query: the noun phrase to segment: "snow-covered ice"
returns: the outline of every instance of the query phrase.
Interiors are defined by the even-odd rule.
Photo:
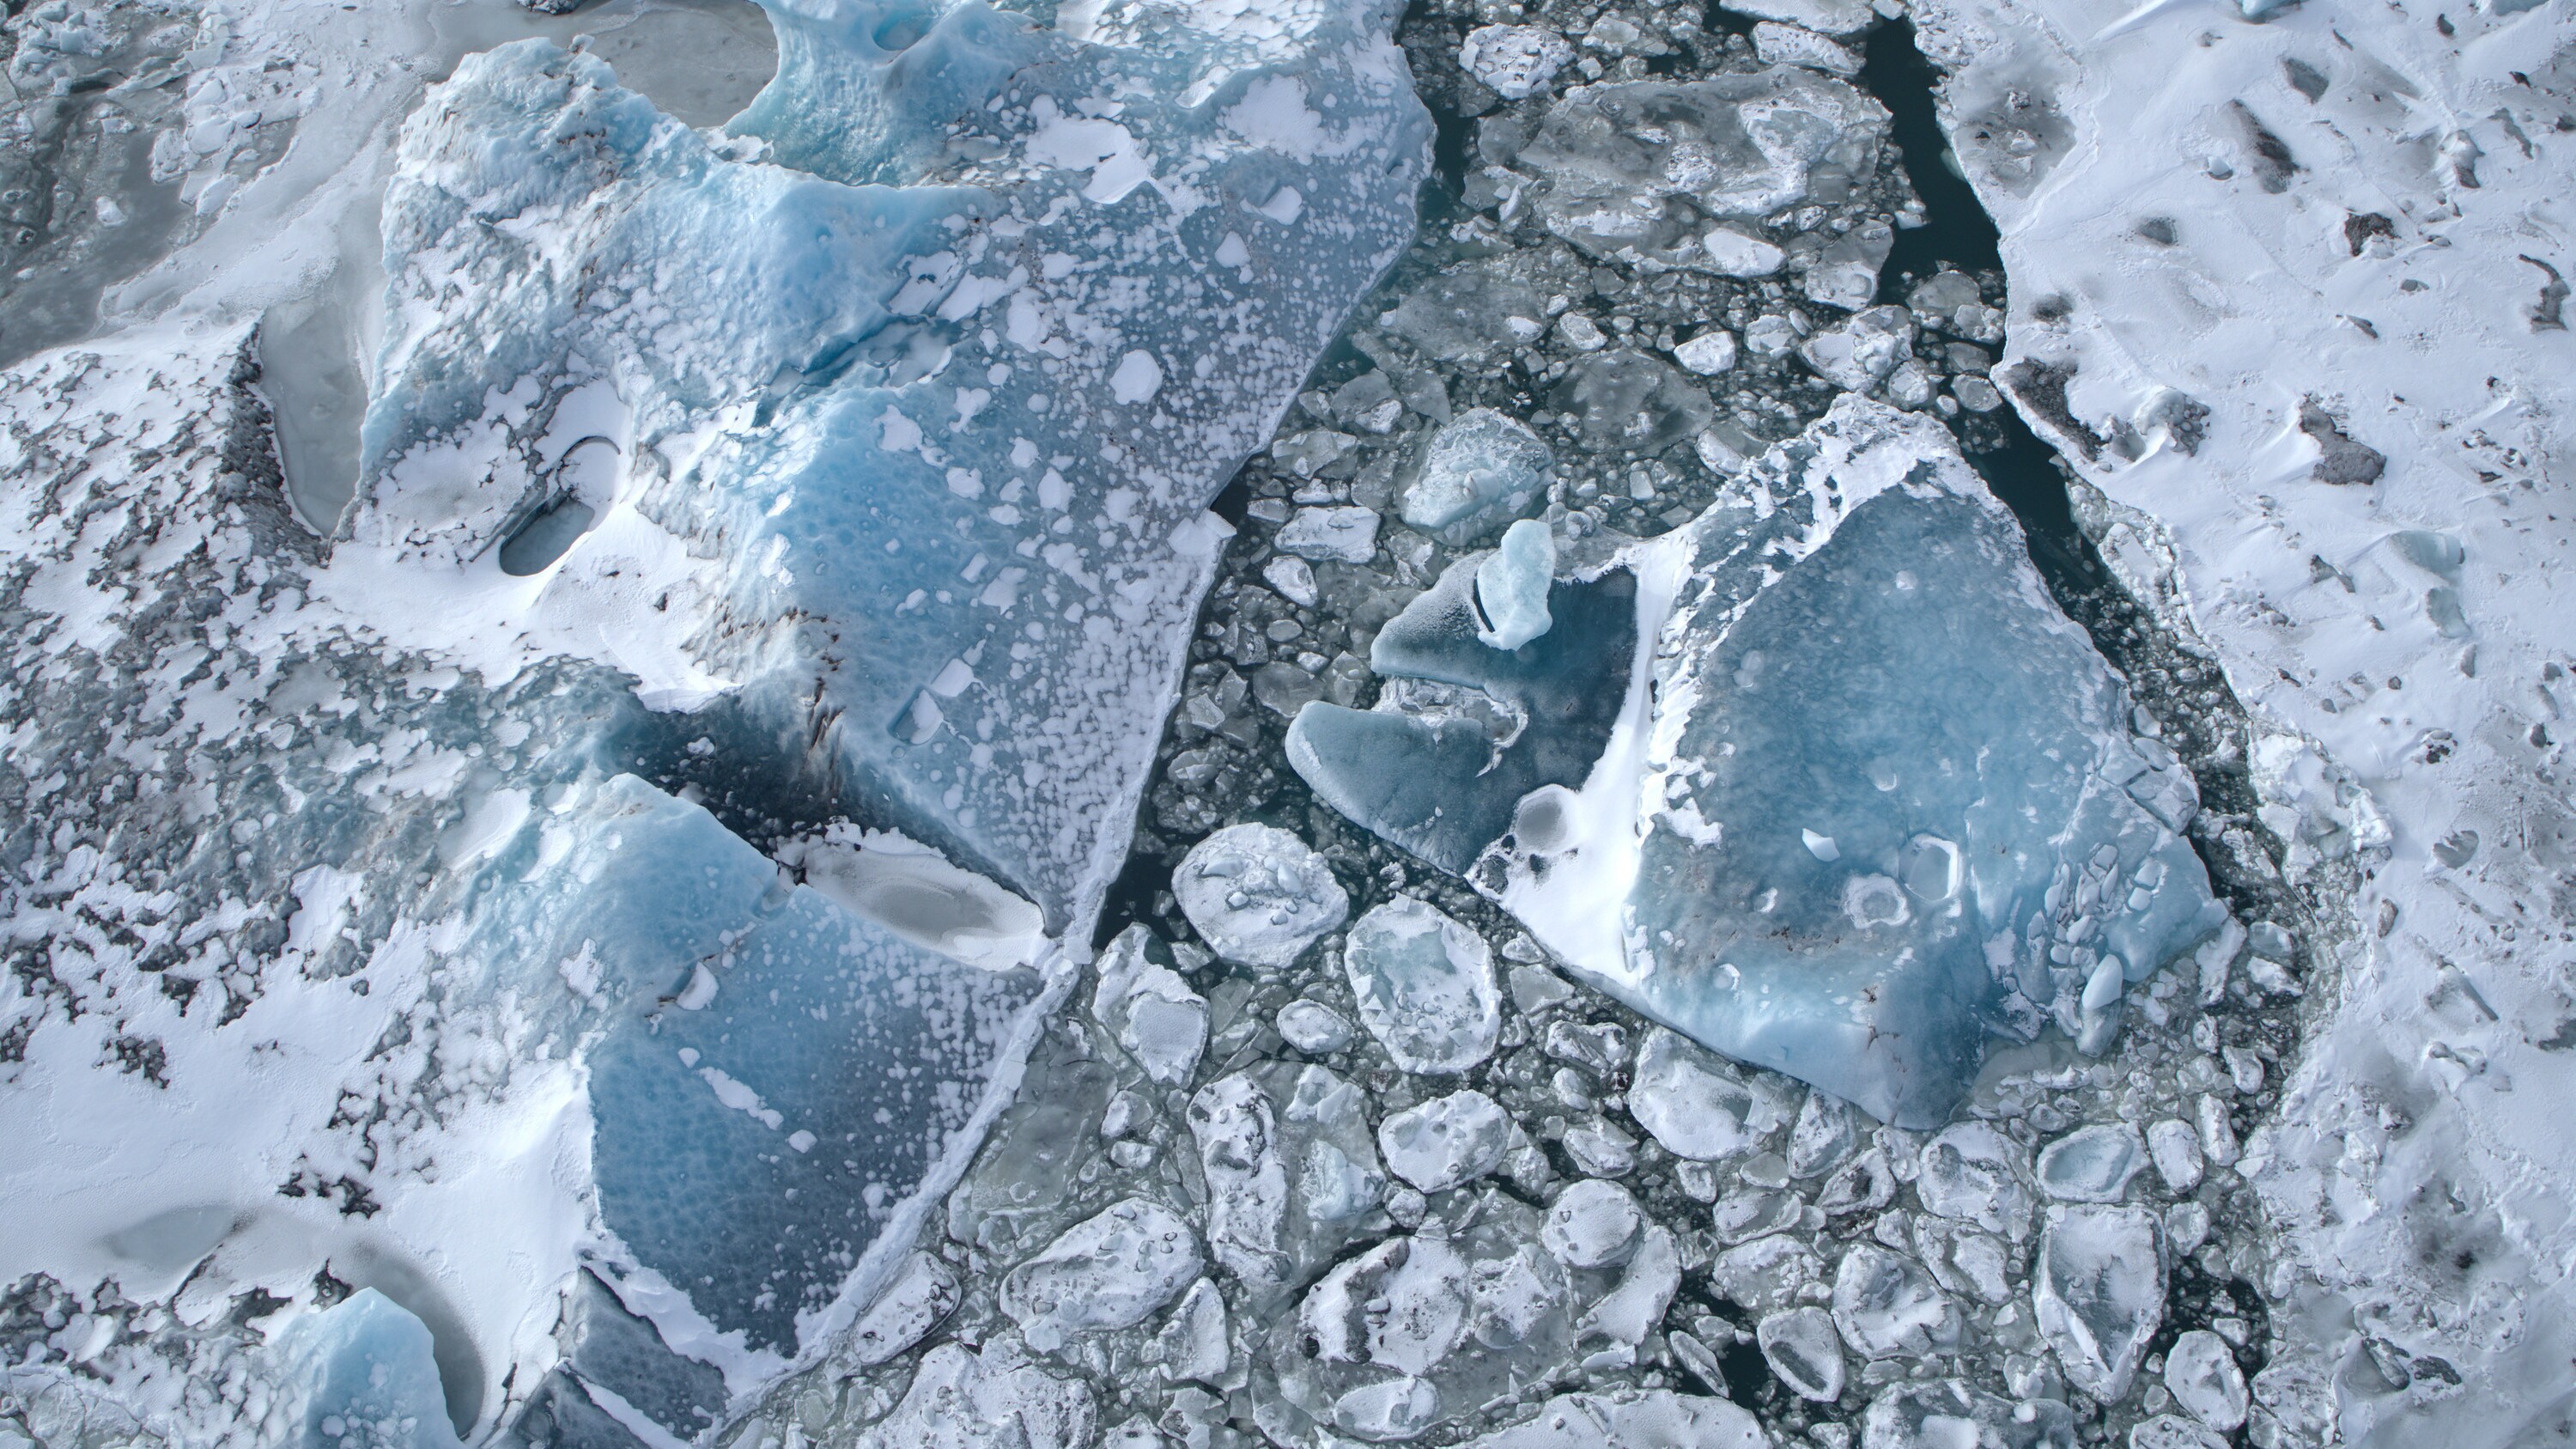
[[[1586,1178],[1569,1185],[1550,1207],[1540,1241],[1569,1268],[1596,1269],[1616,1265],[1631,1251],[1643,1221],[1633,1196],[1614,1182]]]
[[[1674,1032],[1661,1028],[1649,1032],[1639,1049],[1628,1093],[1631,1112],[1664,1148],[1682,1158],[1714,1162],[1752,1150],[1780,1126],[1776,1106],[1753,1090],[1732,1067]]]
[[[2036,1182],[2049,1197],[2062,1201],[2100,1203],[2121,1201],[2132,1178],[2147,1166],[2148,1156],[2135,1130],[2123,1124],[2097,1124],[2076,1131],[2047,1144],[2038,1156],[2035,1172]]]
[[[1846,1379],[1843,1343],[1833,1317],[1823,1308],[1810,1306],[1767,1314],[1757,1325],[1756,1336],[1761,1352],[1773,1372],[1798,1396],[1823,1403],[1838,1400]]]
[[[1454,1075],[1480,1064],[1494,1051],[1499,1035],[1501,1000],[1489,948],[1480,936],[1428,903],[1412,897],[1399,897],[1372,909],[1351,924],[1343,951],[1343,965],[1363,1024],[1405,1072]]]
[[[1174,894],[1199,933],[1222,958],[1260,967],[1285,967],[1321,936],[1341,926],[1348,913],[1348,896],[1323,859],[1297,837],[1269,825],[1245,824],[1217,832],[1196,845],[1174,875]]]
[[[1899,1355],[1925,1358],[1954,1348],[1961,1332],[1958,1310],[1922,1265],[1906,1255],[1865,1243],[1849,1249],[1836,1269],[1832,1290],[1832,1319],[1846,1344],[1864,1359],[1879,1359]]]
[[[556,29],[483,5],[173,7],[148,86],[185,83],[204,139],[194,222],[108,312],[108,336],[15,362],[5,376],[11,775],[57,783],[12,801],[8,942],[54,963],[5,1002],[13,1130],[7,1199],[61,1204],[56,1228],[13,1234],[0,1274],[208,1297],[265,1293],[296,1322],[341,1288],[427,1325],[451,1430],[480,1441],[508,1420],[694,1435],[728,1398],[836,1338],[901,1265],[913,1228],[1007,1093],[1045,967],[1060,984],[1118,870],[1192,618],[1227,527],[1204,508],[1270,430],[1346,313],[1410,239],[1430,130],[1378,13],[1316,10],[1247,43],[1222,22],[1165,28],[1116,12],[1036,22],[969,3],[859,28],[791,4],[653,24],[674,44],[776,27],[779,77],[745,107],[632,45],[630,7]],[[1149,973],[1105,1003],[1127,1048],[1165,1074],[1194,1068],[1189,991]],[[588,1261],[666,1363],[627,1394],[586,1369]],[[95,1244],[173,1213],[214,1223],[173,1271]],[[1031,1371],[950,1351],[956,1393],[1022,1383]],[[717,1375],[715,1399],[675,1419],[643,1385]],[[68,4],[38,18],[61,56],[89,46]],[[65,921],[106,932],[72,960]]]
[[[1000,1305],[1019,1325],[1033,1347],[1052,1350],[1073,1334],[1131,1327],[1174,1300],[1199,1274],[1202,1261],[1197,1238],[1187,1223],[1158,1204],[1130,1198],[1070,1228],[1046,1249],[1014,1270],[1000,1287]]]
[[[2037,1249],[2032,1292],[2036,1321],[2074,1387],[2103,1399],[2124,1397],[2164,1313],[2166,1284],[2165,1248],[2154,1214],[2136,1207],[2082,1206],[2050,1209]]]
[[[1423,1193],[1441,1192],[1490,1173],[1499,1167],[1510,1144],[1512,1123],[1501,1107],[1483,1093],[1468,1088],[1389,1115],[1378,1127],[1378,1145],[1389,1171]]]
[[[2250,1406],[2245,1378],[2228,1342],[2206,1329],[2193,1329],[2178,1335],[2166,1353],[2163,1381],[2177,1403],[2208,1428],[2229,1433],[2244,1424]]]

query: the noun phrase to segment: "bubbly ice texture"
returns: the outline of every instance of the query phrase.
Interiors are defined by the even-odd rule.
[[[1509,657],[1478,643],[1456,567],[1380,633],[1371,661],[1380,671],[1484,689],[1518,718],[1506,740],[1469,712],[1408,711],[1393,688],[1372,712],[1309,704],[1290,730],[1290,761],[1335,808],[1499,899],[1560,958],[1645,1014],[1739,1060],[1784,1071],[1903,1126],[1938,1127],[1978,1070],[1990,1031],[2031,1038],[2050,1017],[2071,1035],[2085,1027],[2088,984],[2143,980],[2226,918],[2181,830],[2197,800],[2188,776],[2160,745],[2131,736],[2127,691],[2045,593],[2014,522],[1936,423],[1848,395],[1806,433],[1768,453],[1735,489],[1686,527],[1554,585],[1551,630]]]

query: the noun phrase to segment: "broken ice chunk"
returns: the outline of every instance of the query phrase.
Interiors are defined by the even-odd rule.
[[[1418,1074],[1457,1074],[1480,1064],[1494,1051],[1500,1029],[1500,998],[1489,948],[1478,934],[1423,901],[1400,896],[1371,910],[1351,926],[1344,950],[1344,965],[1363,1025],[1386,1049],[1401,1070]]]
[[[1169,967],[1149,960],[1146,953],[1154,938],[1146,928],[1136,924],[1120,934],[1102,956],[1091,1012],[1155,1082],[1173,1086],[1189,1080],[1208,1039],[1208,1003]]]
[[[1778,1126],[1777,1113],[1765,1099],[1757,1097],[1734,1068],[1670,1030],[1658,1027],[1649,1032],[1639,1052],[1627,1099],[1630,1112],[1660,1144],[1677,1156],[1695,1161],[1718,1161],[1752,1150]]]
[[[1466,71],[1506,100],[1522,100],[1546,88],[1561,68],[1574,57],[1571,46],[1553,30],[1526,25],[1485,25],[1469,31],[1460,49],[1459,62]]]
[[[1318,937],[1338,927],[1347,916],[1349,898],[1322,857],[1295,836],[1271,826],[1248,822],[1219,830],[1192,847],[1173,875],[1173,893],[1193,928],[1223,960],[1274,970],[1289,965]]]
[[[1757,317],[1745,327],[1743,338],[1744,347],[1759,356],[1774,358],[1786,356],[1797,347],[1803,335],[1801,328],[1787,317],[1776,314],[1767,314]]]
[[[2200,1181],[2205,1170],[2200,1146],[2193,1128],[2182,1120],[2169,1118],[2153,1123],[2147,1131],[2147,1143],[2152,1162],[2169,1193],[2188,1194]]]
[[[1732,1246],[1775,1233],[1781,1233],[1800,1223],[1806,1205],[1794,1194],[1772,1189],[1744,1186],[1715,1201],[1712,1210],[1712,1225],[1720,1243]]]
[[[1088,1386],[1080,1378],[1060,1378],[1029,1363],[1026,1349],[1006,1340],[978,1351],[958,1342],[941,1343],[924,1354],[899,1405],[857,1440],[857,1449],[918,1449],[925,1445],[954,1445],[961,1449],[1009,1449],[1032,1444],[1090,1444],[1097,1434],[1097,1408]]]
[[[1304,559],[1291,554],[1278,554],[1263,567],[1263,578],[1280,594],[1301,607],[1314,607],[1321,597],[1311,565]]]
[[[2166,1287],[2162,1244],[2155,1216],[2143,1208],[2086,1206],[2051,1209],[2041,1240],[2034,1272],[2033,1301],[2037,1326],[2056,1354],[2072,1386],[2108,1403],[2124,1397],[2162,1317]]]
[[[1858,75],[1861,67],[1860,58],[1850,49],[1808,29],[1772,21],[1761,21],[1753,27],[1752,35],[1757,57],[1767,64],[1799,65],[1845,78]]]
[[[1662,451],[1693,436],[1709,424],[1715,412],[1706,392],[1669,364],[1641,352],[1623,348],[1593,354],[1578,361],[1547,395],[1551,405],[1570,419],[1573,431],[1587,452],[1644,456]]]
[[[1490,1192],[1477,1200],[1457,1228],[1390,1239],[1336,1266],[1315,1284],[1293,1314],[1279,1316],[1255,1375],[1274,1375],[1280,1397],[1326,1429],[1379,1442],[1414,1437],[1450,1419],[1511,1396],[1523,1385],[1555,1376],[1569,1367],[1568,1286],[1564,1270],[1529,1242],[1536,1229],[1529,1207]],[[1300,1435],[1285,1442],[1334,1443],[1323,1436]]]
[[[1539,1241],[1560,1261],[1572,1268],[1590,1270],[1617,1265],[1630,1251],[1645,1220],[1632,1195],[1614,1182],[1585,1178],[1565,1187],[1549,1211]]]
[[[1578,87],[1553,102],[1534,137],[1519,151],[1518,163],[1548,180],[1536,204],[1543,223],[1589,256],[1610,256],[1629,251],[1673,263],[1681,259],[1677,247],[1710,218],[1761,219],[1810,198],[1824,175],[1834,176],[1838,187],[1873,173],[1888,114],[1881,105],[1842,82],[1801,68],[1775,66],[1747,74],[1726,74],[1688,83],[1646,80]]]
[[[1546,1400],[1529,1421],[1470,1440],[1466,1449],[1646,1449],[1650,1446],[1689,1446],[1693,1449],[1768,1449],[1771,1441],[1752,1413],[1724,1398],[1686,1396],[1663,1390],[1620,1389],[1607,1393],[1575,1393]]]
[[[1401,416],[1404,404],[1384,371],[1372,370],[1351,380],[1335,390],[1329,401],[1334,417],[1348,427],[1354,427],[1371,434],[1383,435],[1391,431]]]
[[[362,1289],[329,1309],[294,1326],[283,1347],[303,1390],[302,1423],[293,1442],[304,1449],[333,1449],[352,1442],[395,1449],[454,1449],[458,1445],[433,1352],[432,1334],[418,1317],[371,1287]]]
[[[1770,1369],[1796,1394],[1812,1401],[1830,1403],[1839,1397],[1845,1381],[1843,1347],[1832,1317],[1824,1308],[1809,1306],[1766,1315],[1756,1326],[1756,1341]]]
[[[1848,310],[1867,307],[1878,291],[1881,269],[1893,248],[1893,231],[1885,222],[1869,221],[1857,226],[1816,253],[1801,286],[1809,300]],[[1807,36],[1801,45],[1828,52],[1840,49],[1817,37]],[[1911,318],[1902,307],[1889,309],[1907,321],[1905,330],[1910,342]]]
[[[2003,1234],[2019,1242],[2027,1233],[2032,1200],[2023,1180],[2027,1168],[2020,1149],[1993,1127],[1983,1122],[1965,1122],[1946,1129],[1925,1145],[1919,1161],[1916,1189],[1925,1210],[1939,1215],[1972,1222],[1990,1232]]]
[[[1322,1055],[1341,1050],[1352,1040],[1352,1026],[1341,1014],[1318,1002],[1301,999],[1284,1005],[1277,1014],[1275,1024],[1283,1039],[1296,1050],[1312,1055]]]
[[[1556,580],[1548,597],[1549,631],[1508,655],[1483,644],[1473,597],[1475,566],[1462,559],[1384,628],[1371,647],[1371,666],[1382,675],[1438,681],[1472,692],[1468,703],[1545,727],[1497,730],[1468,708],[1407,710],[1405,693],[1390,689],[1369,712],[1319,702],[1303,708],[1289,729],[1288,761],[1326,802],[1385,838],[1446,870],[1463,874],[1486,846],[1519,823],[1525,833],[1551,827],[1547,797],[1529,798],[1544,786],[1579,786],[1606,744],[1623,706],[1617,681],[1625,679],[1636,638],[1635,575],[1622,567],[1589,578]]]
[[[2072,1412],[2063,1402],[2044,1398],[2014,1402],[1980,1390],[1959,1378],[1898,1384],[1883,1391],[1864,1412],[1861,1443],[1868,1449],[2071,1449],[2076,1443]]]
[[[1201,1258],[1197,1237],[1168,1207],[1131,1197],[1068,1229],[1038,1255],[1014,1269],[1002,1282],[997,1303],[1020,1327],[1029,1345],[1049,1352],[1076,1334],[1133,1327],[1170,1302],[1200,1274]]]
[[[1673,350],[1674,359],[1688,372],[1702,376],[1709,376],[1732,370],[1737,360],[1737,345],[1733,334],[1722,328],[1711,328],[1677,345]]]
[[[1594,1117],[1569,1126],[1561,1140],[1566,1152],[1580,1170],[1595,1177],[1612,1178],[1624,1176],[1635,1168],[1636,1138],[1605,1119]]]
[[[1507,530],[1498,549],[1479,564],[1476,574],[1476,597],[1488,626],[1477,631],[1479,640],[1499,650],[1513,651],[1547,632],[1551,622],[1547,606],[1555,565],[1555,544],[1547,524],[1533,520],[1521,520]]]
[[[1720,1254],[1710,1268],[1711,1282],[1722,1295],[1758,1315],[1795,1307],[1805,1289],[1824,1278],[1823,1264],[1816,1254],[1789,1231],[1749,1240]]]
[[[849,1364],[863,1368],[882,1363],[911,1348],[954,1311],[962,1298],[962,1286],[947,1265],[931,1255],[917,1251],[908,1256],[901,1274],[877,1296],[851,1329],[843,1352]]]
[[[1388,329],[1443,362],[1481,365],[1498,350],[1535,339],[1544,331],[1545,299],[1499,259],[1455,265],[1413,289],[1381,319]]]
[[[1302,507],[1275,536],[1278,548],[1310,560],[1366,563],[1376,552],[1380,515],[1368,508],[1356,506]]]
[[[1890,305],[1859,311],[1840,326],[1816,333],[1799,347],[1799,355],[1812,369],[1839,388],[1864,393],[1890,374],[1908,356],[1916,331],[1910,312],[1901,307]],[[1875,289],[1874,271],[1858,300],[1864,302]]]
[[[1976,1069],[1989,1030],[2013,1029],[2008,999],[2053,1000],[2050,949],[2099,934],[2138,980],[2224,920],[2191,847],[2104,775],[2102,763],[2136,753],[2126,695],[2085,636],[2047,601],[2016,526],[1935,423],[1848,396],[1803,436],[1765,456],[1755,475],[1782,505],[1759,521],[1723,505],[1640,552],[1687,551],[1691,569],[1672,617],[1640,631],[1668,640],[1635,727],[1655,751],[1627,767],[1645,837],[1634,858],[1616,829],[1568,842],[1607,861],[1568,869],[1562,854],[1510,865],[1501,898],[1559,956],[1644,1012],[1738,1059],[1786,1071],[1900,1125],[1938,1127]],[[1618,930],[1605,924],[1603,890],[1621,891]],[[1584,799],[1613,811],[1609,774]],[[2080,873],[2101,883],[2081,894],[2059,884]],[[1869,766],[1894,760],[1885,790]]]
[[[2225,1437],[2183,1416],[2167,1413],[2140,1420],[2131,1430],[2128,1439],[2128,1449],[2229,1449],[2229,1442]]]
[[[1498,523],[1526,511],[1544,489],[1554,458],[1548,446],[1524,424],[1491,408],[1473,408],[1432,432],[1401,491],[1399,511],[1405,523],[1455,546],[1471,543]]]
[[[1614,1358],[1627,1358],[1661,1322],[1682,1280],[1679,1246],[1672,1232],[1660,1224],[1648,1222],[1641,1230],[1616,1287],[1588,1308],[1576,1326],[1579,1341],[1608,1341],[1614,1347]],[[1598,1354],[1586,1357],[1587,1364],[1602,1362]]]
[[[1859,0],[1730,0],[1725,9],[1762,20],[1793,25],[1840,38],[1857,36],[1877,23],[1877,14],[1871,6]]]
[[[1773,243],[1732,228],[1717,226],[1700,238],[1708,265],[1721,275],[1749,278],[1767,276],[1778,271],[1786,259],[1785,251]]]
[[[1156,1349],[1167,1377],[1175,1380],[1195,1379],[1213,1384],[1222,1380],[1232,1360],[1228,1316],[1224,1300],[1212,1281],[1204,1277],[1192,1284],[1156,1339]]]
[[[1862,1127],[1859,1115],[1847,1103],[1823,1091],[1809,1090],[1791,1130],[1786,1157],[1787,1169],[1793,1178],[1812,1178],[1835,1170],[1858,1148]]]
[[[1963,1321],[1956,1307],[1921,1264],[1906,1255],[1865,1243],[1850,1248],[1837,1270],[1832,1291],[1832,1318],[1847,1343],[1864,1358],[1877,1359],[1900,1355],[1923,1357],[1956,1349]]]
[[[2167,1353],[2163,1381],[2178,1403],[2209,1428],[2230,1433],[2244,1424],[2251,1408],[2245,1378],[2226,1340],[2205,1329],[2191,1329],[2179,1335]]]
[[[1501,1165],[1510,1141],[1511,1123],[1503,1109],[1485,1094],[1469,1088],[1390,1115],[1379,1127],[1377,1141],[1386,1164],[1393,1173],[1423,1193],[1442,1192],[1492,1172]]]
[[[2038,1156],[2037,1179],[2049,1196],[2061,1201],[2092,1203],[2118,1202],[2125,1194],[2129,1181],[2148,1164],[2146,1154],[2135,1130],[2123,1124],[2095,1124],[2052,1141]]]
[[[1209,1253],[1259,1299],[1299,1283],[1334,1255],[1365,1213],[1377,1207],[1384,1183],[1361,1092],[1325,1067],[1275,1062],[1213,1081],[1192,1097],[1187,1114],[1208,1196],[1205,1229]]]

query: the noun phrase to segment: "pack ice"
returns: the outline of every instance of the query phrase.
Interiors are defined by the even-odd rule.
[[[1429,131],[1379,9],[1306,7],[1280,19],[1130,6],[857,8],[776,0],[779,77],[722,132],[664,116],[593,54],[528,40],[467,56],[402,124],[381,202],[385,286],[352,501],[326,539],[288,513],[248,329],[198,317],[33,358],[0,374],[0,609],[12,622],[0,717],[8,1161],[0,1201],[52,1206],[0,1249],[0,1280],[178,1304],[170,1339],[234,1367],[193,1389],[168,1343],[117,1347],[91,1377],[169,1410],[190,1443],[257,1421],[288,1442],[560,1442],[687,1439],[794,1357],[888,1330],[853,1318],[893,1274],[929,1191],[951,1182],[1024,1051],[1032,1001],[1057,999],[1117,865],[1223,523],[1203,511],[1411,231]],[[1143,966],[1102,1012],[1185,1075],[1205,1034],[1186,990]],[[1068,1282],[1169,1235],[1122,1219],[1061,1253]],[[291,1344],[228,1312],[244,1295],[314,1317]],[[1033,1320],[1078,1311],[1035,1274],[1012,1290]]]
[[[1502,902],[1557,956],[1641,1012],[1741,1061],[1784,1071],[1905,1127],[1939,1126],[1978,1070],[1990,1032],[2030,1039],[2050,1020],[2096,1052],[2111,1040],[2126,984],[2145,979],[2226,919],[2181,829],[2197,806],[2194,783],[2158,743],[2132,735],[2127,690],[2043,591],[2015,522],[1934,423],[1849,394],[1806,433],[1772,450],[1708,511],[1681,529],[1555,578],[1542,633],[1506,651],[1482,623],[1478,555],[1462,560],[1379,634],[1370,661],[1381,674],[1483,692],[1494,707],[1419,706],[1393,686],[1372,711],[1310,703],[1290,730],[1289,759],[1334,807]]]

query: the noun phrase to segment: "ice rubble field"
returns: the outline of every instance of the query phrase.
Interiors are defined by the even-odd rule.
[[[2570,0],[2425,7],[1766,0],[1707,14],[1643,5],[894,4],[632,0],[549,18],[490,1],[44,4],[10,17],[11,280],[0,301],[2,937],[1,1444],[1155,1446],[2004,1446],[2550,1442],[2576,1430],[2570,1286],[2571,807],[2562,786],[2568,382]],[[2008,405],[2067,460],[2075,521],[2118,588],[2085,602],[2005,483]],[[1909,42],[1941,66],[1940,136],[2001,234],[1999,274],[1960,247],[1889,67]]]

